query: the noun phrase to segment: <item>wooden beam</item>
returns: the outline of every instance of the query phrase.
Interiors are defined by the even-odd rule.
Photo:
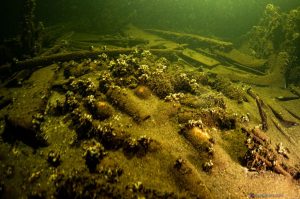
[[[202,36],[198,35],[185,33],[181,33],[169,31],[160,30],[156,29],[149,29],[145,30],[155,34],[158,34],[164,37],[168,37],[168,39],[175,40],[180,43],[187,43],[191,45],[203,45],[211,47],[219,47],[219,49],[232,49],[233,45],[233,43],[220,40]]]
[[[220,64],[220,62],[210,57],[208,57],[203,54],[198,52],[187,48],[182,51],[183,56],[184,56],[192,60],[200,63],[211,68],[215,66]]]

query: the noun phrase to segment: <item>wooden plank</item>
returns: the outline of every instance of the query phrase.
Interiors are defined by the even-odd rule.
[[[39,67],[48,65],[59,62],[63,62],[73,60],[77,60],[89,58],[94,59],[96,58],[103,53],[107,54],[109,56],[117,56],[120,54],[129,54],[135,52],[136,49],[132,48],[118,48],[114,49],[96,50],[91,51],[85,50],[73,52],[60,53],[47,56],[37,57],[30,59],[19,61],[11,65],[9,64],[4,68],[0,68],[2,72],[6,72],[9,70],[17,71],[23,69],[33,69]],[[156,55],[164,56],[168,56],[174,54],[182,52],[177,50],[161,49],[151,49],[150,52]]]
[[[180,33],[176,32],[168,31],[153,29],[147,29],[147,31],[164,36],[168,37],[168,39],[175,40],[178,42],[184,43],[188,43],[190,45],[203,45],[211,47],[219,47],[219,49],[231,49],[233,46],[234,45],[230,42],[220,40],[212,38],[202,36],[193,34],[184,33]]]
[[[252,84],[260,86],[284,87],[286,86],[285,77],[285,72],[288,66],[288,64],[286,61],[286,57],[285,53],[280,53],[277,55],[271,55],[268,61],[269,71],[264,75],[258,75],[247,73],[237,73],[233,72],[230,68],[222,67],[220,65],[212,69],[212,72],[229,78],[233,81],[240,81],[245,83]]]
[[[183,50],[182,54],[186,57],[188,57],[188,58],[205,65],[206,66],[210,68],[214,67],[215,66],[220,64],[221,63],[216,60],[207,56],[205,56],[205,55],[193,50],[187,48]]]
[[[214,50],[214,53],[226,59],[230,62],[236,63],[241,65],[246,66],[250,68],[255,68],[255,69],[259,68],[263,68],[267,61],[268,60],[262,59],[258,59],[254,57],[243,53],[236,49],[233,49],[227,52],[218,50]]]
[[[151,34],[150,32],[146,31],[143,30],[137,27],[132,25],[128,25],[124,31],[124,35],[137,39],[141,39],[146,40],[149,42],[144,46],[147,48],[152,48],[171,49],[180,49],[181,47],[181,45],[173,41],[165,39],[161,37],[156,34]]]

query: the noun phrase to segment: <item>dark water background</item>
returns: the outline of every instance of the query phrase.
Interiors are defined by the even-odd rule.
[[[259,19],[263,13],[265,7],[269,2],[280,7],[283,12],[300,6],[300,0],[201,0],[37,0],[36,15],[36,19],[43,22],[47,28],[47,26],[59,24],[67,24],[72,26],[75,30],[80,31],[107,33],[114,33],[118,31],[126,24],[131,23],[144,28],[156,28],[202,34],[230,39],[234,39],[245,33],[254,25],[258,23]],[[24,0],[5,0],[1,4],[0,20],[1,26],[0,41],[4,38],[12,37],[20,32],[21,27],[20,22],[22,18],[22,9]]]

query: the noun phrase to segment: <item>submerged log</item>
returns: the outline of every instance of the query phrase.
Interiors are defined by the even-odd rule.
[[[7,74],[4,76],[0,76],[3,80],[15,73],[21,70],[28,69],[31,71],[33,71],[38,68],[50,65],[54,63],[64,62],[72,60],[80,60],[89,58],[92,59],[96,59],[100,55],[104,53],[110,56],[117,56],[121,54],[128,54],[132,53],[136,51],[136,49],[130,48],[118,48],[116,49],[94,50],[84,50],[72,52],[61,53],[44,56],[39,56],[34,58],[16,62],[12,64],[7,64],[0,67],[0,74]],[[180,50],[158,49],[150,49],[149,51],[154,54],[159,56],[163,56],[170,60],[174,60],[177,59],[176,54],[180,54],[181,52]],[[4,83],[5,84],[7,83],[7,79]]]
[[[128,54],[132,53],[136,51],[136,49],[130,48],[119,48],[117,49],[112,49],[100,50],[88,51],[86,50],[73,52],[61,53],[47,56],[39,57],[35,57],[35,58],[17,62],[13,65],[15,70],[29,68],[33,68],[39,66],[43,66],[48,65],[59,62],[63,62],[73,60],[78,60],[88,58],[92,58],[90,59],[96,58],[103,53],[107,54],[109,56],[116,56],[120,54]],[[154,49],[149,51],[152,52],[150,53],[161,55],[168,55],[180,52],[181,51],[171,50],[158,49]]]
[[[78,42],[84,44],[101,45],[111,45],[121,47],[125,47],[123,48],[129,47],[133,47],[139,45],[145,45],[149,42],[147,40],[143,39],[136,38],[120,37],[109,37],[105,36],[107,37],[99,37],[99,39],[86,39],[75,41],[73,42]]]
[[[105,53],[111,56],[117,55],[120,54],[127,54],[135,51],[133,50],[135,49],[110,49],[112,50],[107,50],[87,51],[81,51],[75,52],[61,53],[47,56],[39,57],[35,57],[35,58],[17,62],[16,61],[15,66],[18,68],[29,68],[37,66],[42,66],[51,64],[55,62],[62,62],[72,60],[76,60],[88,58],[97,58],[99,54]]]

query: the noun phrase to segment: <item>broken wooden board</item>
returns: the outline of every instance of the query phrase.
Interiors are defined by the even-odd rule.
[[[263,59],[258,59],[254,57],[243,53],[236,49],[233,49],[228,52],[218,50],[214,50],[214,53],[224,58],[230,62],[236,63],[238,64],[252,68],[259,69],[263,69],[264,65],[266,64],[267,60]]]
[[[177,41],[175,42],[183,43],[187,43],[192,46],[200,46],[217,47],[220,49],[231,49],[233,46],[234,45],[230,42],[228,42],[220,40],[202,36],[198,35],[185,33],[181,33],[169,31],[160,30],[156,29],[147,29],[147,31],[167,37],[169,39]]]
[[[200,63],[203,64],[208,67],[211,68],[220,64],[220,62],[216,60],[198,52],[187,48],[182,51],[183,56],[188,57],[186,58],[192,59],[192,60]]]

